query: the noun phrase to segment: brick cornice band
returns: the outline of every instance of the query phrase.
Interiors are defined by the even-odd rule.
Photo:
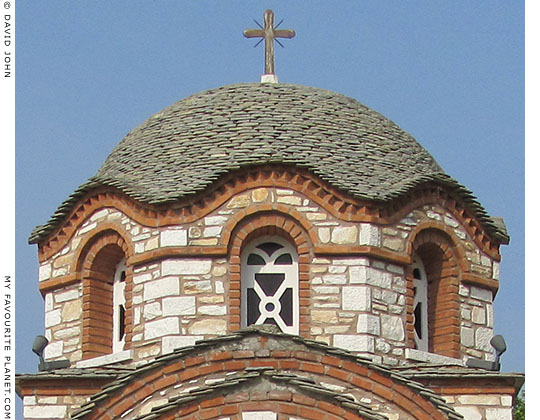
[[[59,251],[72,237],[77,230],[96,210],[104,208],[115,208],[143,226],[152,227],[168,226],[189,223],[204,217],[225,203],[235,195],[248,190],[263,187],[290,188],[306,196],[334,217],[347,222],[366,222],[384,225],[388,225],[404,217],[412,210],[427,204],[437,204],[442,206],[462,224],[478,246],[489,255],[495,258],[500,258],[498,250],[500,241],[493,237],[483,228],[481,223],[465,205],[447,189],[428,183],[415,188],[403,196],[386,203],[380,203],[358,200],[340,192],[314,175],[302,170],[280,166],[271,168],[260,167],[242,170],[224,178],[213,187],[193,197],[187,197],[174,204],[155,206],[138,202],[114,188],[104,187],[94,190],[81,199],[59,227],[39,243],[39,260],[44,261]]]

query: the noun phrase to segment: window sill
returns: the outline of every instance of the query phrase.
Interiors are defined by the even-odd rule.
[[[456,365],[465,366],[464,362],[460,359],[448,357],[433,353],[418,350],[414,349],[405,349],[405,357],[407,360],[411,360],[424,362],[443,365]]]
[[[125,350],[116,353],[100,356],[90,359],[82,360],[76,363],[76,368],[84,368],[99,367],[117,363],[128,360],[132,360],[133,356],[133,350]]]

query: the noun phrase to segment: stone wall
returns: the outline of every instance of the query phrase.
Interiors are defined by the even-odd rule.
[[[475,394],[469,395],[446,396],[445,399],[449,405],[452,405],[456,411],[463,415],[468,420],[512,420],[512,411],[513,397],[510,395],[493,394],[487,393],[482,395]]]
[[[338,257],[340,258],[317,258],[312,261],[311,271],[314,275],[311,279],[313,302],[311,334],[315,339],[334,346],[357,352],[382,355],[385,362],[397,364],[397,358],[402,357],[405,344],[405,305],[407,290],[405,283],[403,267],[363,257],[357,258]]]
[[[74,410],[87,401],[87,396],[79,396],[65,395],[55,396],[45,395],[43,396],[27,396],[23,398],[23,415],[26,420],[39,419],[39,420],[50,419],[65,419],[69,418],[69,413],[73,412]]]
[[[71,238],[60,251],[40,263],[39,280],[45,292],[46,307],[45,328],[51,343],[46,349],[48,359],[69,358],[73,363],[81,359],[82,307],[80,283],[77,279],[77,261],[94,236],[105,229],[117,230],[129,245],[128,263],[134,260],[132,299],[132,334],[131,345],[134,360],[142,360],[172,351],[176,347],[193,344],[197,340],[230,332],[229,278],[228,241],[237,222],[260,210],[285,214],[296,221],[301,229],[305,229],[314,247],[310,252],[309,287],[310,337],[332,345],[363,353],[373,354],[386,363],[395,364],[404,359],[404,348],[411,342],[407,335],[407,319],[411,293],[405,279],[405,259],[410,257],[411,243],[420,226],[439,227],[456,242],[467,262],[459,265],[469,267],[469,272],[488,281],[498,281],[498,263],[483,252],[452,213],[439,205],[423,205],[390,225],[362,222],[353,222],[337,217],[328,204],[320,205],[303,193],[284,188],[257,188],[241,191],[210,212],[201,209],[201,216],[188,223],[155,227],[144,226],[126,213],[111,206],[94,211],[80,224]],[[492,290],[481,284],[461,283],[459,295],[462,354],[489,359],[492,352],[489,342],[493,331]],[[366,254],[368,248],[381,250],[384,254]]]
[[[183,259],[167,259],[155,264],[135,269],[133,280],[133,300],[134,322],[132,346],[136,351],[136,359],[142,359],[171,351],[175,348],[190,345],[203,338],[228,333],[227,317],[228,311],[225,292],[227,265],[225,259],[201,259],[185,258]]]
[[[461,285],[459,293],[461,304],[461,343],[467,355],[477,358],[484,358],[487,360],[494,360],[493,349],[489,343],[493,335],[494,320],[492,300],[493,296],[491,291],[474,286],[466,285]]]
[[[82,296],[80,284],[73,284],[68,286],[60,288],[51,293],[47,293],[45,297],[45,335],[50,343],[45,349],[45,357],[48,359],[67,358],[73,361],[79,360],[83,357],[81,348],[82,342]]]

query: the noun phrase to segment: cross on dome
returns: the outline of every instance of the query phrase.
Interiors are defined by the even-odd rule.
[[[274,14],[272,10],[269,9],[264,12],[264,29],[256,20],[255,22],[261,29],[248,29],[243,31],[244,36],[247,38],[262,38],[255,46],[256,47],[264,38],[265,44],[265,76],[270,75],[275,76],[274,63],[274,40],[283,47],[283,45],[276,38],[293,38],[295,35],[295,31],[291,29],[285,29],[277,30],[278,26],[282,23],[282,21],[274,27]]]

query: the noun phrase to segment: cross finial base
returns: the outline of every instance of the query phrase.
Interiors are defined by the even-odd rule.
[[[261,83],[271,83],[276,84],[278,83],[278,79],[277,75],[273,74],[265,74],[261,76]]]

